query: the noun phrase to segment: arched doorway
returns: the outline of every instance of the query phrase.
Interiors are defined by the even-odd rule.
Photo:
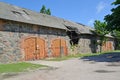
[[[68,54],[67,50],[66,41],[63,39],[55,39],[53,40],[52,41],[51,46],[53,58],[54,57],[64,56],[62,55],[66,56]]]
[[[46,57],[45,44],[45,40],[40,38],[34,37],[28,37],[30,38],[26,38],[24,41],[24,45],[23,43],[24,47],[25,57],[25,60],[36,60],[41,59]]]

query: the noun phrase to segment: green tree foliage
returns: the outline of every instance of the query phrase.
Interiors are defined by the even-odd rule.
[[[47,15],[51,15],[51,13],[50,9],[45,9],[47,8],[43,5],[40,11],[40,13],[47,14]]]
[[[100,22],[99,20],[95,20],[94,25],[95,31],[97,34],[98,35],[103,36],[109,33],[108,32],[106,29],[107,23],[105,22]]]
[[[95,20],[94,25],[95,30],[93,31],[91,32],[93,32],[97,35],[100,36],[100,41],[96,43],[98,44],[96,45],[100,45],[100,54],[102,51],[102,47],[103,43],[107,40],[106,39],[105,35],[109,33],[106,29],[107,25],[106,22],[100,22],[99,20]]]
[[[114,30],[112,34],[113,34],[113,36],[120,40],[120,31]]]
[[[43,5],[40,11],[40,13],[44,13],[45,15],[46,11],[46,7]]]
[[[120,31],[120,0],[117,0],[111,4],[116,6],[116,7],[112,9],[111,8],[112,13],[105,16],[105,18],[104,18],[108,25],[107,24],[107,29],[110,31],[116,30]]]
[[[120,4],[120,0],[117,0],[111,4],[118,5]]]
[[[120,0],[114,0],[116,1],[111,4],[115,6],[116,7],[111,9],[112,13],[105,16],[105,18],[104,18],[107,23],[107,30],[110,31],[115,38],[116,40],[115,39],[116,45],[116,49],[118,49],[119,48],[120,50]]]
[[[115,42],[116,40],[115,45],[116,43],[115,49],[119,49],[120,51],[120,31],[114,30],[112,33],[112,34],[115,38]]]
[[[50,9],[47,9],[46,14],[51,15],[51,13]]]

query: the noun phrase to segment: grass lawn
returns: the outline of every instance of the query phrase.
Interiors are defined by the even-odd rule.
[[[98,55],[100,54],[94,54],[88,53],[90,54],[77,54],[71,55],[60,57],[53,58],[47,59],[45,60],[50,61],[60,61],[67,60],[73,58],[77,58],[87,56],[91,56]]]
[[[15,72],[23,72],[33,70],[40,68],[46,67],[48,66],[35,64],[30,63],[22,62],[21,63],[17,63],[5,64],[0,64],[0,73],[4,73]]]
[[[73,58],[78,58],[88,56],[95,56],[105,54],[110,52],[105,52],[103,53],[92,53],[80,54],[71,55],[60,57],[47,59],[45,60],[50,61],[60,61],[67,60]],[[120,52],[120,50],[116,50],[118,51],[110,51],[113,52]]]

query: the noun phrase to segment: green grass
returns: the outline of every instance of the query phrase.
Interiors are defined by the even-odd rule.
[[[92,54],[88,53],[90,54],[79,54],[71,55],[60,57],[53,58],[47,59],[45,60],[50,61],[60,61],[67,60],[73,58],[77,58],[87,56],[91,56],[98,55],[100,54]]]
[[[116,51],[112,51],[115,52],[120,52],[120,50],[114,50]]]
[[[33,70],[44,67],[47,67],[43,65],[34,64],[30,63],[22,62],[21,63],[17,63],[7,64],[0,64],[0,73],[4,73],[13,72],[23,72]]]
[[[44,65],[42,65],[29,63],[23,62],[19,63],[15,63],[7,64],[0,64],[0,73],[4,73],[15,72],[24,72],[37,69],[45,67],[48,67]],[[73,58],[78,58],[88,56],[95,56],[105,54],[110,52],[105,52],[103,53],[95,53],[91,54],[93,53],[83,54],[78,54],[65,56],[56,58],[46,59],[48,61],[60,61],[67,60]],[[120,50],[116,50],[118,51],[110,51],[113,52],[120,52]]]
[[[79,54],[71,55],[60,57],[47,59],[45,60],[50,61],[60,61],[67,60],[73,58],[78,58],[88,56],[95,56],[105,54],[110,52],[104,52],[102,53],[91,53]],[[120,50],[116,50],[118,51],[110,51],[113,52],[120,52]]]

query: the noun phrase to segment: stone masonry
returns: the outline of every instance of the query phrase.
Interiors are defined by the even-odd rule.
[[[23,61],[24,59],[24,50],[22,48],[22,44],[21,44],[24,39],[28,37],[39,37],[45,39],[46,44],[47,46],[46,48],[49,54],[49,50],[48,50],[51,44],[51,42],[50,41],[55,38],[62,38],[66,40],[66,42],[68,38],[65,32],[65,30],[61,30],[47,27],[34,25],[30,24],[28,24],[16,22],[3,20],[4,21],[0,20],[0,30],[1,28],[0,33],[0,62],[4,63],[18,61]],[[67,43],[68,45],[68,42]]]
[[[13,62],[24,61],[25,55],[24,49],[22,48],[23,44],[23,40],[29,37],[37,37],[41,38],[45,40],[46,48],[45,48],[47,52],[48,57],[52,56],[51,55],[50,46],[51,48],[51,42],[52,40],[57,38],[61,38],[65,40],[66,40],[67,47],[68,51],[69,54],[86,53],[90,53],[99,52],[100,48],[99,46],[96,46],[95,41],[99,41],[99,37],[95,37],[94,35],[83,34],[79,35],[79,41],[76,47],[72,48],[71,47],[70,43],[70,39],[66,33],[66,30],[53,28],[44,26],[40,26],[31,24],[23,23],[12,21],[4,20],[0,20],[0,63],[8,63]],[[108,41],[106,42],[111,42],[111,46],[109,50],[114,50],[114,39],[108,37]],[[108,44],[107,44],[108,46],[110,45]],[[104,48],[106,47],[105,45]],[[108,51],[107,49],[106,51]]]

